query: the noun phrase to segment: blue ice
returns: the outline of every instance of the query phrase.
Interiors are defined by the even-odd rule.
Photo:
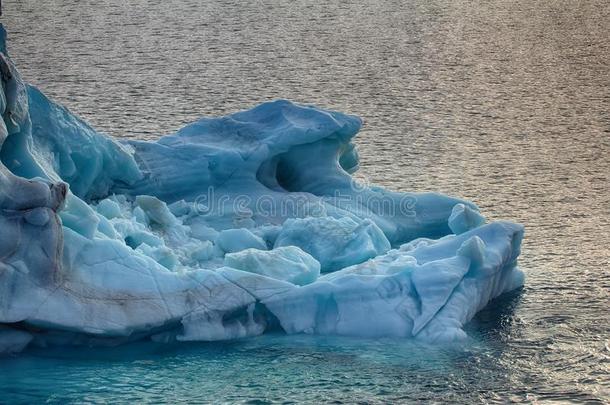
[[[102,134],[23,80],[6,52],[4,29],[0,34],[0,72],[2,76],[0,135],[0,354],[21,351],[29,345],[107,345],[145,339],[165,342],[189,340],[223,340],[258,335],[277,327],[287,333],[414,338],[432,342],[465,339],[463,326],[494,297],[523,285],[523,274],[516,265],[523,234],[522,226],[507,222],[487,222],[472,202],[435,193],[399,193],[360,184],[351,176],[359,167],[353,140],[362,124],[358,117],[282,100],[270,102],[225,117],[201,119],[157,141],[118,141]]]

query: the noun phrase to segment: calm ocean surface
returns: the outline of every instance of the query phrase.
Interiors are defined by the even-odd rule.
[[[0,403],[165,402],[418,402],[427,400],[458,403],[554,400],[607,403],[610,399],[610,9],[608,1],[449,0],[349,1],[65,0],[5,0],[2,20],[10,34],[9,51],[26,79],[104,132],[120,137],[154,139],[204,115],[223,115],[273,98],[286,98],[361,115],[366,123],[357,141],[362,161],[360,178],[398,190],[433,190],[474,200],[490,219],[511,219],[527,226],[521,263],[528,277],[524,289],[488,306],[467,328],[472,340],[460,346],[427,346],[408,341],[286,336],[266,336],[236,342],[171,346],[140,344],[115,349],[32,351],[14,358],[0,360]]]

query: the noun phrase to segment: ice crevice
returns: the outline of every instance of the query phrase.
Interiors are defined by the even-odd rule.
[[[359,169],[358,156],[353,141],[362,124],[359,117],[283,100],[272,101],[222,118],[203,118],[156,141],[118,141],[98,132],[75,115],[23,81],[6,50],[6,32],[0,28],[0,298],[0,354],[15,353],[30,346],[75,345],[114,345],[145,339],[163,342],[244,338],[280,328],[283,332],[371,337],[404,337],[434,342],[466,339],[463,326],[493,298],[523,285],[524,277],[517,264],[523,232],[523,226],[505,221],[487,223],[474,203],[435,193],[399,193],[357,182],[352,175]]]

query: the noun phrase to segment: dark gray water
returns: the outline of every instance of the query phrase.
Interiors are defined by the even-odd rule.
[[[610,402],[610,4],[606,1],[412,1],[240,1],[5,0],[3,21],[10,34],[9,50],[25,78],[103,131],[116,136],[153,139],[203,115],[220,115],[280,97],[358,114],[366,121],[357,142],[362,160],[362,178],[397,190],[437,190],[476,201],[489,218],[514,220],[527,225],[521,264],[528,277],[523,291],[482,312],[468,328],[474,341],[456,348],[418,346],[412,342],[269,336],[241,342],[170,347],[145,346],[100,352],[34,352],[0,363],[0,401],[166,401],[363,401],[368,402],[428,400],[462,402],[566,400]]]

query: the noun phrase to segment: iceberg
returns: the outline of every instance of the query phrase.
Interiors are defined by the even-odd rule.
[[[259,335],[268,331],[372,337],[392,336],[442,342],[467,338],[462,326],[495,297],[524,285],[524,276],[517,264],[524,227],[505,221],[487,223],[474,203],[435,193],[400,193],[358,183],[352,175],[358,170],[358,156],[353,140],[363,123],[358,117],[283,100],[264,103],[252,109],[219,118],[204,118],[156,141],[118,141],[100,133],[22,79],[6,50],[6,32],[0,27],[0,114],[0,354],[15,353],[31,345],[115,345],[148,338],[157,342],[225,340]]]

